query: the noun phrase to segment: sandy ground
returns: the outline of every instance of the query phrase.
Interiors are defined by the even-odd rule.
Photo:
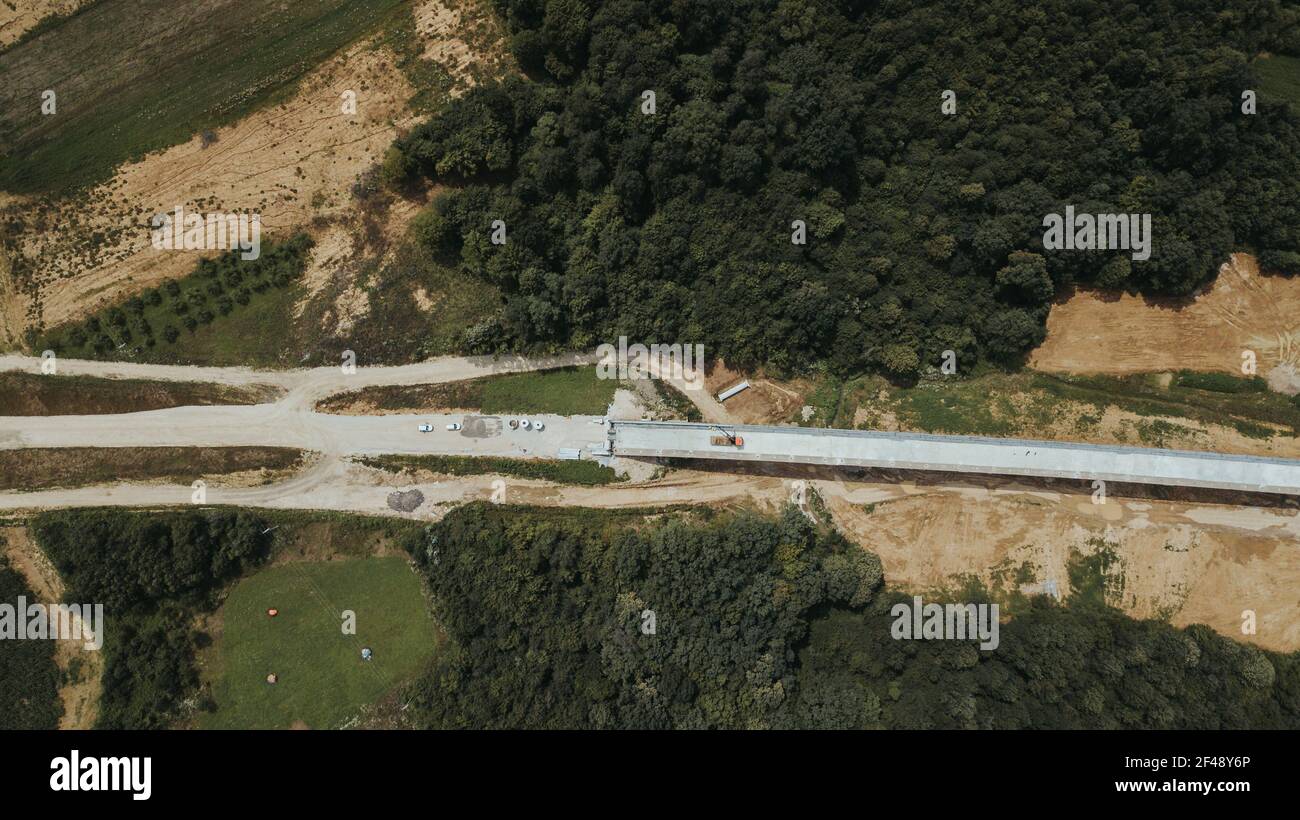
[[[85,4],[89,0],[0,0],[0,47],[5,46],[15,41],[24,33],[46,17],[57,14],[65,15]]]
[[[74,201],[55,204],[45,221],[60,230],[39,230],[30,225],[17,236],[17,250],[37,273],[35,287],[19,287],[8,274],[9,263],[0,257],[0,346],[16,346],[24,328],[40,320],[49,328],[191,271],[199,253],[191,251],[159,251],[151,248],[149,222],[153,214],[180,206],[199,212],[255,212],[261,214],[263,238],[287,236],[301,229],[326,238],[326,247],[315,255],[307,280],[317,293],[348,256],[364,228],[362,208],[352,196],[352,185],[379,160],[400,132],[421,119],[407,107],[415,91],[396,65],[396,54],[369,41],[355,44],[311,72],[284,104],[260,110],[216,133],[216,141],[206,146],[200,137],[120,168],[113,179]],[[435,0],[425,0],[414,8],[419,35],[425,42],[426,58],[441,63],[457,79],[456,92],[474,82],[475,74],[495,70],[502,58],[477,5],[467,2],[463,13]],[[419,207],[400,202],[379,221],[385,236],[399,236]],[[363,307],[343,297],[330,315],[341,327],[365,315]],[[0,193],[0,212],[22,217],[36,206],[31,200]],[[343,92],[356,92],[357,114],[342,112]],[[327,233],[331,223],[348,222],[346,239]]]
[[[260,212],[263,236],[285,236],[316,218],[338,216],[351,206],[350,187],[365,169],[377,162],[401,128],[414,122],[403,106],[413,92],[388,52],[358,46],[318,68],[304,80],[297,94],[282,106],[260,110],[235,125],[216,131],[217,141],[205,148],[200,137],[121,168],[111,181],[95,189],[79,207],[61,207],[60,230],[24,234],[20,249],[42,275],[38,299],[39,316],[49,327],[155,284],[190,272],[195,262],[196,252],[154,250],[151,245],[148,221],[153,214],[180,206],[198,212]],[[348,89],[357,93],[357,116],[341,112],[341,95]],[[108,238],[98,249],[86,239],[96,231]]]
[[[812,386],[807,380],[798,379],[782,383],[756,375],[750,375],[731,370],[723,360],[717,360],[707,375],[703,400],[695,402],[708,420],[747,424],[776,424],[788,422],[798,413],[804,402],[804,395]],[[716,400],[717,394],[747,379],[751,387],[719,404]]]
[[[1031,356],[1029,365],[1047,372],[1123,374],[1183,369],[1241,374],[1243,350],[1255,351],[1258,375],[1267,376],[1274,387],[1292,393],[1300,391],[1295,369],[1300,368],[1300,279],[1261,275],[1252,256],[1235,253],[1212,284],[1192,299],[1150,299],[1081,290],[1051,309],[1046,340]]]
[[[101,687],[103,652],[86,650],[81,641],[57,641],[54,661],[66,677],[58,692],[65,711],[58,727],[64,729],[91,729],[96,719]],[[25,578],[28,586],[41,602],[47,604],[62,602],[64,594],[63,582],[52,564],[31,539],[25,527],[17,526],[0,527],[7,556],[12,564]]]

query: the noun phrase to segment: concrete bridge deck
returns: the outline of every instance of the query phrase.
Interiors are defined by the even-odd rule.
[[[719,426],[701,423],[629,421],[610,420],[610,435],[614,453],[621,456],[732,460],[969,473],[1012,476],[1105,481],[1300,495],[1300,461],[1188,451],[1007,439],[778,426],[726,425],[720,427],[743,438],[743,447],[711,445],[710,438],[721,434]]]

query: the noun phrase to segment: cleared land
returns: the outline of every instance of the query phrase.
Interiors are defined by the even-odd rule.
[[[199,715],[201,728],[337,728],[349,725],[368,707],[415,673],[435,651],[436,638],[419,582],[403,558],[389,557],[322,563],[295,562],[264,569],[235,585],[220,613],[221,627],[205,677],[210,683],[216,711]],[[342,631],[345,610],[355,614],[356,633],[350,636]],[[362,660],[362,648],[373,650],[373,660]],[[267,683],[268,674],[277,674],[277,684]],[[278,609],[277,617],[268,617],[268,608]]]
[[[303,466],[304,454],[297,449],[265,447],[150,447],[146,448],[62,448],[0,449],[0,490],[26,491],[60,487],[67,488],[109,483],[160,480],[188,484],[197,479],[223,479],[220,484],[263,484],[285,478]]]
[[[455,476],[478,475],[498,475],[547,481],[562,484],[593,486],[609,484],[619,480],[615,470],[592,461],[528,460],[486,457],[429,456],[384,456],[359,458],[359,463],[377,469],[414,475],[424,473]]]
[[[251,405],[273,400],[281,392],[272,387],[256,385],[241,387],[200,382],[170,382],[133,379],[113,379],[84,376],[39,375],[17,372],[0,372],[0,416],[92,415],[129,413],[188,406]]]
[[[1300,279],[1261,275],[1253,256],[1235,253],[1212,284],[1191,299],[1157,299],[1104,292],[1080,291],[1053,307],[1048,319],[1046,340],[1029,358],[1030,368],[1047,372],[1116,375],[1173,370],[1215,371],[1242,375],[1243,351],[1254,351],[1258,371],[1277,389],[1300,393]]]
[[[379,386],[332,396],[316,405],[319,412],[353,415],[456,411],[477,412],[488,414],[524,413],[544,413],[560,415],[603,415],[613,400],[619,381],[598,378],[596,368],[572,367],[546,371],[513,374],[434,384],[398,385]]]

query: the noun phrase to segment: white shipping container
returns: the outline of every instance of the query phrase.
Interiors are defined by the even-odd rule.
[[[749,382],[746,380],[728,389],[717,395],[717,400],[722,403],[729,398],[749,388],[750,386]]]

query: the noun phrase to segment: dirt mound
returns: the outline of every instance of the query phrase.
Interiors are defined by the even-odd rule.
[[[425,496],[417,488],[407,491],[396,491],[389,494],[387,498],[388,507],[395,511],[407,513],[413,512],[425,502]]]

